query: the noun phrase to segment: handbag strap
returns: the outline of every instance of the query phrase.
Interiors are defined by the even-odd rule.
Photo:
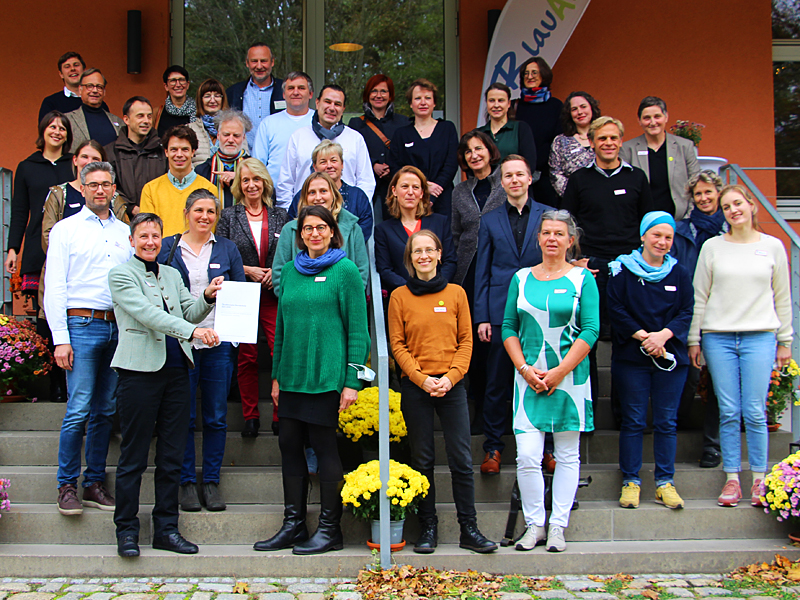
[[[361,120],[365,122],[370,129],[375,133],[384,144],[389,149],[391,142],[377,126],[364,115],[361,115]]]
[[[165,264],[171,266],[172,261],[179,242],[183,234],[179,233],[173,236],[173,244],[169,251],[167,260]]]

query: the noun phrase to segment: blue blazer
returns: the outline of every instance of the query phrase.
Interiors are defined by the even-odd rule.
[[[239,110],[243,110],[243,98],[246,87],[250,80],[250,78],[236,83],[227,88],[226,93],[228,102],[231,108]],[[270,114],[274,114],[284,109],[276,109],[275,102],[283,100],[283,80],[273,76],[273,89],[270,101]]]
[[[405,285],[411,277],[402,261],[409,236],[399,219],[393,218],[380,223],[375,229],[375,243],[376,267],[381,279],[382,288],[390,292],[397,288]],[[444,215],[432,214],[421,219],[421,229],[428,229],[435,233],[442,242],[443,250],[441,273],[448,282],[452,282],[455,275],[457,264],[456,255],[448,219]]]
[[[473,319],[474,323],[490,323],[497,326],[502,325],[509,286],[513,276],[520,268],[535,266],[541,262],[541,252],[536,236],[543,212],[553,209],[530,198],[531,207],[522,252],[518,251],[507,213],[507,202],[487,213],[481,218],[478,236],[478,246],[476,255],[475,288]]]
[[[221,275],[227,280],[246,282],[243,266],[243,262],[237,246],[227,238],[216,236],[209,261],[208,273],[209,281]],[[182,258],[181,248],[177,248],[169,265],[179,271],[187,290],[190,286],[188,269]],[[176,236],[168,236],[162,240],[162,246],[157,259],[159,263],[166,264],[169,253],[176,240]]]

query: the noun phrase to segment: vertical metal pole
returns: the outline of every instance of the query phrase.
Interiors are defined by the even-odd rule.
[[[800,247],[792,241],[791,248],[790,277],[791,281],[792,323],[794,335],[792,343],[792,355],[795,361],[800,365]],[[794,405],[794,397],[792,397],[791,410],[791,429],[793,436],[797,439],[800,435],[800,407]]]

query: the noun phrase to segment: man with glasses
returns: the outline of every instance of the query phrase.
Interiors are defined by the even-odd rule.
[[[138,213],[141,193],[144,186],[150,181],[166,173],[167,163],[160,139],[153,127],[153,110],[150,101],[142,96],[134,96],[126,101],[123,107],[123,120],[125,124],[120,130],[118,138],[105,148],[109,160],[117,174],[117,188],[126,206],[126,211],[129,218]]]
[[[79,90],[82,103],[79,108],[65,115],[70,122],[73,136],[70,151],[74,153],[82,142],[92,139],[104,146],[114,141],[117,137],[123,120],[103,108],[107,82],[104,76],[98,69],[90,68],[83,72],[80,79]]]
[[[80,78],[85,69],[85,62],[78,52],[67,52],[58,59],[58,72],[63,84],[63,89],[43,99],[38,116],[37,125],[44,117],[48,113],[55,110],[65,114],[81,107],[81,97],[79,91]],[[108,110],[104,102],[101,108]]]
[[[115,500],[105,487],[105,469],[113,416],[116,411],[114,395],[118,375],[109,367],[117,345],[117,331],[107,275],[112,268],[129,260],[132,254],[128,238],[130,229],[115,217],[109,206],[115,191],[113,167],[107,162],[92,162],[80,172],[81,191],[85,198],[85,205],[80,212],[57,223],[50,232],[45,278],[44,306],[53,336],[56,364],[66,371],[68,394],[67,406],[60,433],[58,460],[58,511],[64,515],[81,515],[84,505],[108,511],[114,511]],[[83,476],[83,502],[78,498],[77,483],[81,470],[81,448],[85,425],[86,429],[85,457],[86,465]]]
[[[167,96],[165,103],[157,111],[154,120],[158,135],[162,136],[171,128],[180,125],[185,125],[196,120],[196,114],[197,110],[195,100],[187,96],[190,83],[189,73],[185,68],[179,65],[172,65],[166,69],[163,75],[163,80]]]
[[[269,46],[262,42],[256,42],[248,48],[245,64],[250,73],[250,78],[232,85],[226,91],[228,102],[231,108],[239,110],[245,113],[254,127],[247,133],[248,148],[255,148],[256,134],[262,121],[268,116],[276,113],[286,108],[286,102],[283,96],[283,80],[273,77],[272,72],[274,64],[274,57]]]

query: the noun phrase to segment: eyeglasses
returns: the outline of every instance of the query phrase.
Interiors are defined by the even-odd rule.
[[[430,256],[435,255],[439,250],[435,248],[419,248],[412,251],[412,254],[417,257],[424,255]]]
[[[322,224],[315,226],[307,225],[303,226],[302,230],[305,235],[311,235],[315,231],[322,235],[327,232],[328,228],[329,228],[327,224]]]
[[[524,76],[530,78],[537,76],[541,73],[537,70],[527,70],[524,72]]]
[[[172,78],[167,80],[167,84],[174,86],[184,85],[189,81],[185,78],[181,77],[182,78]]]
[[[384,95],[388,96],[390,91],[386,90],[373,89],[372,91],[371,89],[370,95],[379,95],[383,96]]]
[[[81,84],[81,86],[86,88],[91,91],[91,90],[95,90],[102,91],[107,87],[103,84],[94,84],[88,83],[86,84]]]
[[[222,100],[223,97],[222,94],[209,92],[208,93],[203,94],[202,99],[207,101],[212,99],[217,100]]]
[[[479,145],[465,151],[465,155],[469,155],[475,152],[480,152],[486,150],[486,148],[482,146]]]
[[[97,191],[101,186],[104,191],[110,191],[114,184],[110,182],[91,182],[83,185],[91,191]]]

